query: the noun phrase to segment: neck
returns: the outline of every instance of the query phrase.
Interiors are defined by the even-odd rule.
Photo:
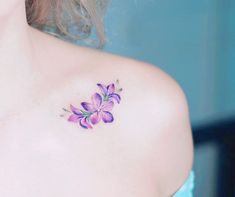
[[[10,77],[9,74],[15,74],[19,75],[18,70],[25,70],[28,65],[32,63],[32,43],[30,33],[30,28],[26,20],[26,14],[24,6],[19,6],[11,13],[13,14],[0,18],[1,31],[0,32],[0,58],[1,78],[3,73]]]
[[[7,16],[0,16],[0,25],[1,29],[0,34],[0,88],[1,92],[0,103],[0,119],[7,116],[7,114],[11,114],[16,112],[16,105],[19,111],[19,106],[25,104],[30,100],[27,100],[33,80],[33,67],[34,51],[32,39],[31,34],[31,28],[28,24],[26,18],[26,14],[25,7],[23,4],[13,10],[12,13]]]

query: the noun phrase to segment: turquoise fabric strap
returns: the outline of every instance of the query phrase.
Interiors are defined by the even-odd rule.
[[[195,178],[195,174],[193,170],[191,170],[190,174],[185,182],[182,186],[173,196],[174,197],[193,197],[194,182]]]

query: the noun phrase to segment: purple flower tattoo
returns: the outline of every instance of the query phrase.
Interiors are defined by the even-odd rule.
[[[119,103],[121,99],[119,94],[115,93],[115,85],[113,83],[107,86],[106,86],[102,84],[98,83],[97,85],[100,89],[103,96],[104,100],[114,100],[118,103]]]
[[[110,112],[113,108],[115,102],[119,104],[121,100],[121,99],[120,95],[116,92],[115,84],[113,83],[106,85],[98,83],[97,84],[101,92],[100,94],[96,92],[91,97],[91,102],[81,102],[81,105],[83,109],[79,109],[74,106],[71,103],[70,106],[71,111],[64,109],[64,111],[69,112],[71,113],[68,119],[66,119],[70,122],[79,123],[79,124],[82,128],[89,129],[87,128],[93,129],[92,125],[98,124],[101,120],[105,123],[110,123],[114,121],[114,118],[112,113]],[[119,92],[123,90],[120,87],[117,91]],[[115,83],[119,83],[118,79]]]

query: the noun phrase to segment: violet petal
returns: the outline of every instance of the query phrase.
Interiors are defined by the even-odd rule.
[[[114,93],[110,95],[110,98],[112,98],[118,102],[116,103],[120,103],[121,98],[119,94],[115,93]]]
[[[81,119],[80,118],[79,124],[80,122],[80,126],[82,126],[82,127],[87,129],[88,128],[92,128],[92,127],[88,121],[86,117],[85,117]]]
[[[89,117],[92,124],[96,124],[100,121],[101,117],[99,112],[95,112],[91,115],[89,116],[91,117]]]
[[[102,111],[101,114],[102,112],[102,118],[103,122],[108,123],[113,122],[114,119],[112,114],[110,112],[106,111]]]
[[[106,95],[108,91],[107,87],[103,84],[97,83],[97,85],[100,89],[102,93]]]
[[[93,105],[93,104],[86,102],[81,102],[82,107],[87,111],[92,112],[94,112],[96,110],[94,106]]]
[[[114,102],[109,100],[110,101],[103,101],[101,109],[104,111],[111,111],[114,105]]]
[[[111,84],[107,86],[108,92],[108,94],[111,94],[115,92],[115,86],[113,82],[112,84]]]
[[[93,106],[96,110],[100,108],[98,107],[100,107],[102,102],[102,98],[100,94],[96,93],[92,95],[92,102]]]
[[[82,114],[79,109],[75,107],[71,104],[70,103],[70,108],[73,113],[79,116],[82,116]]]
[[[81,117],[77,116],[79,115],[73,114],[69,116],[68,121],[76,123],[79,122],[79,121]]]

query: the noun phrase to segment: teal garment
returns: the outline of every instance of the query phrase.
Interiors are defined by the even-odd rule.
[[[191,170],[190,174],[185,182],[182,186],[173,196],[174,197],[193,197],[194,182],[195,178],[195,174],[193,170]]]

